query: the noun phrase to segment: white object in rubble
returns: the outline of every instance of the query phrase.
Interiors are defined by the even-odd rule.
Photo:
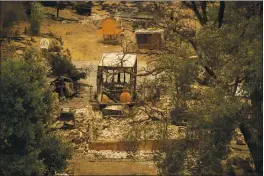
[[[40,41],[40,48],[48,49],[49,45],[49,40],[46,38],[42,38]]]

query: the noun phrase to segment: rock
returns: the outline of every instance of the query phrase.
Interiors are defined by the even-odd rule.
[[[61,111],[66,112],[70,112],[70,110],[72,109],[68,108],[65,107],[61,109]]]
[[[79,132],[76,130],[73,131],[72,132],[71,130],[70,135],[75,136],[79,135]]]
[[[16,54],[21,55],[23,55],[23,51],[22,50],[18,50],[17,49]]]
[[[77,114],[87,115],[88,111],[87,108],[79,108],[81,109],[76,109],[75,112]]]
[[[65,24],[73,23],[73,21],[68,20],[64,20],[60,23]]]
[[[57,173],[54,175],[59,176],[70,176],[66,173]]]

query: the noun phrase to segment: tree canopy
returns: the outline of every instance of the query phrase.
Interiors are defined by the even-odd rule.
[[[257,173],[262,175],[262,155],[263,151],[262,136],[262,126],[263,122],[262,115],[262,60],[263,54],[262,3],[254,2],[183,2],[179,3],[165,2],[155,2],[151,5],[147,6],[141,11],[152,11],[155,19],[148,27],[164,28],[164,42],[162,46],[159,50],[159,55],[155,54],[152,58],[156,63],[156,67],[164,69],[162,81],[166,82],[171,91],[171,95],[174,107],[181,107],[190,114],[192,114],[192,121],[188,124],[187,143],[180,153],[173,150],[167,150],[167,154],[163,164],[159,165],[162,169],[164,175],[178,174],[183,173],[193,175],[222,175],[224,171],[221,166],[221,162],[228,156],[228,144],[232,138],[233,133],[235,128],[240,128],[243,134],[253,158]],[[178,157],[184,158],[182,162],[176,161]]]
[[[27,60],[16,58],[7,58],[3,59],[1,67],[0,94],[0,135],[0,175],[48,175],[65,168],[67,159],[70,159],[71,155],[69,146],[65,144],[57,138],[55,134],[51,133],[49,126],[49,122],[51,122],[54,112],[56,96],[49,87],[45,79],[46,69],[42,60],[36,55],[31,52],[26,54],[28,58]]]

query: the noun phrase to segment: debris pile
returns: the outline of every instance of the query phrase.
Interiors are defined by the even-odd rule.
[[[142,160],[152,160],[153,156],[153,152],[151,151],[138,151],[134,153],[124,152],[126,151],[121,151],[103,150],[99,151],[93,150],[89,150],[85,155],[91,159],[125,159],[129,159],[133,157],[133,159]]]
[[[115,118],[117,117],[103,117],[101,111],[94,111],[92,107],[88,102],[88,94],[81,91],[78,97],[73,98],[69,101],[66,101],[60,104],[61,109],[68,109],[68,111],[74,112],[75,127],[68,128],[64,128],[68,122],[57,121],[54,125],[63,139],[63,140],[71,142],[74,147],[77,156],[85,156],[92,159],[95,158],[116,158],[118,159],[131,157],[131,152],[126,152],[124,149],[110,150],[104,146],[102,150],[98,151],[96,147],[94,148],[91,146],[98,142],[122,143],[121,146],[124,147],[123,142],[134,140],[138,141],[147,140],[156,140],[160,139],[164,136],[164,132],[166,131],[166,136],[170,139],[181,139],[186,129],[182,127],[175,126],[168,124],[165,130],[164,121],[158,120],[153,120],[145,113],[141,111],[137,111],[136,107],[130,112],[131,114],[127,117]],[[133,158],[143,159],[152,157],[148,152],[143,150],[133,153]]]

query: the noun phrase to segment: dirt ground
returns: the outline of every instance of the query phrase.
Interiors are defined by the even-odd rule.
[[[94,24],[90,23],[90,17],[86,16],[81,16],[77,14],[71,9],[60,10],[60,17],[67,19],[79,20],[80,22],[76,21],[73,23],[67,23],[67,20],[61,21],[56,21],[51,19],[47,19],[42,23],[41,28],[41,34],[48,33],[52,33],[58,37],[62,37],[63,43],[63,48],[70,50],[72,56],[72,60],[87,61],[92,60],[96,60],[101,59],[102,53],[109,52],[117,52],[121,51],[121,47],[112,45],[105,45],[101,43],[102,37],[100,34],[97,34],[97,28]],[[19,26],[21,34],[25,27],[29,28],[29,24],[23,23]],[[56,14],[56,8],[46,8],[50,14]],[[35,46],[39,47],[39,41],[41,37],[34,37],[37,41]]]
[[[71,161],[73,162],[75,167],[68,170],[73,171],[75,175],[157,175],[158,173],[156,168],[155,167],[153,162],[145,162],[125,161],[98,161],[92,162],[84,158],[75,158],[75,159]]]

